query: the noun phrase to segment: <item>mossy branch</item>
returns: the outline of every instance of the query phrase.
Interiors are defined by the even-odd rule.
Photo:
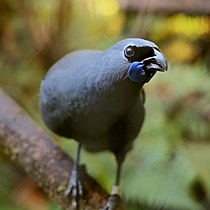
[[[68,156],[59,147],[39,125],[31,119],[29,115],[0,89],[0,146],[3,152],[7,155],[14,161],[18,162],[26,172],[49,196],[53,200],[64,210],[71,210],[71,202],[70,198],[65,198],[64,193],[68,180],[69,172],[73,164],[72,159]],[[80,203],[81,209],[92,210],[96,209],[99,210],[105,205],[108,195],[99,185],[99,184],[88,175],[83,167],[81,167],[80,172],[85,192],[84,198]]]

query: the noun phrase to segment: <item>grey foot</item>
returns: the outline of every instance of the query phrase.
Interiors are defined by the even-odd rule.
[[[72,209],[74,210],[78,210],[79,208],[79,201],[83,194],[82,184],[78,177],[78,175],[77,170],[73,168],[71,174],[67,188],[64,195],[66,196],[64,197],[68,197],[71,196],[72,202]]]
[[[104,206],[103,210],[116,210],[122,206],[122,202],[120,196],[117,194],[113,194],[115,195],[112,195],[109,197],[105,207]]]

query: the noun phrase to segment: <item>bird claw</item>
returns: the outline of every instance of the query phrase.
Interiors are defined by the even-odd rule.
[[[105,207],[104,206],[103,210],[117,210],[122,204],[120,196],[117,194],[112,194],[114,195],[110,195],[110,197],[109,197]]]
[[[79,201],[80,199],[83,195],[83,189],[82,184],[79,178],[78,179],[77,169],[76,171],[73,167],[71,174],[68,184],[68,186],[66,190],[64,195],[66,196],[64,197],[67,197],[71,195],[72,203],[72,209],[74,210],[78,210],[79,208]]]

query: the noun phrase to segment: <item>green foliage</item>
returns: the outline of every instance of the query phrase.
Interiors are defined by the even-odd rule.
[[[1,174],[0,179],[0,201],[1,205],[0,206],[0,210],[24,210],[15,205],[17,204],[11,201],[13,201],[13,196],[12,191],[16,186],[16,181],[17,183],[20,177],[20,174],[18,174],[13,166],[9,164],[5,160],[1,158],[0,161],[0,170]]]

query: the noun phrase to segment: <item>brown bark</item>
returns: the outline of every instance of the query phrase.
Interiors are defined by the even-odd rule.
[[[71,203],[70,198],[65,198],[64,193],[68,180],[68,176],[73,162],[59,147],[43,130],[40,126],[35,123],[24,110],[20,107],[0,89],[0,147],[4,153],[8,155],[13,160],[18,162],[30,177],[32,177],[37,183],[49,196],[53,200],[60,205],[62,209],[69,210],[71,209]],[[97,210],[101,209],[104,205],[108,196],[108,194],[90,177],[87,174],[84,167],[80,167],[81,174],[85,192],[84,198],[81,200],[80,205],[81,209],[92,210],[97,209]]]
[[[209,0],[159,0],[119,0],[121,7],[126,10],[132,10],[142,12],[147,14],[148,13],[157,13],[168,14],[181,13],[197,15],[210,15],[210,4]]]

